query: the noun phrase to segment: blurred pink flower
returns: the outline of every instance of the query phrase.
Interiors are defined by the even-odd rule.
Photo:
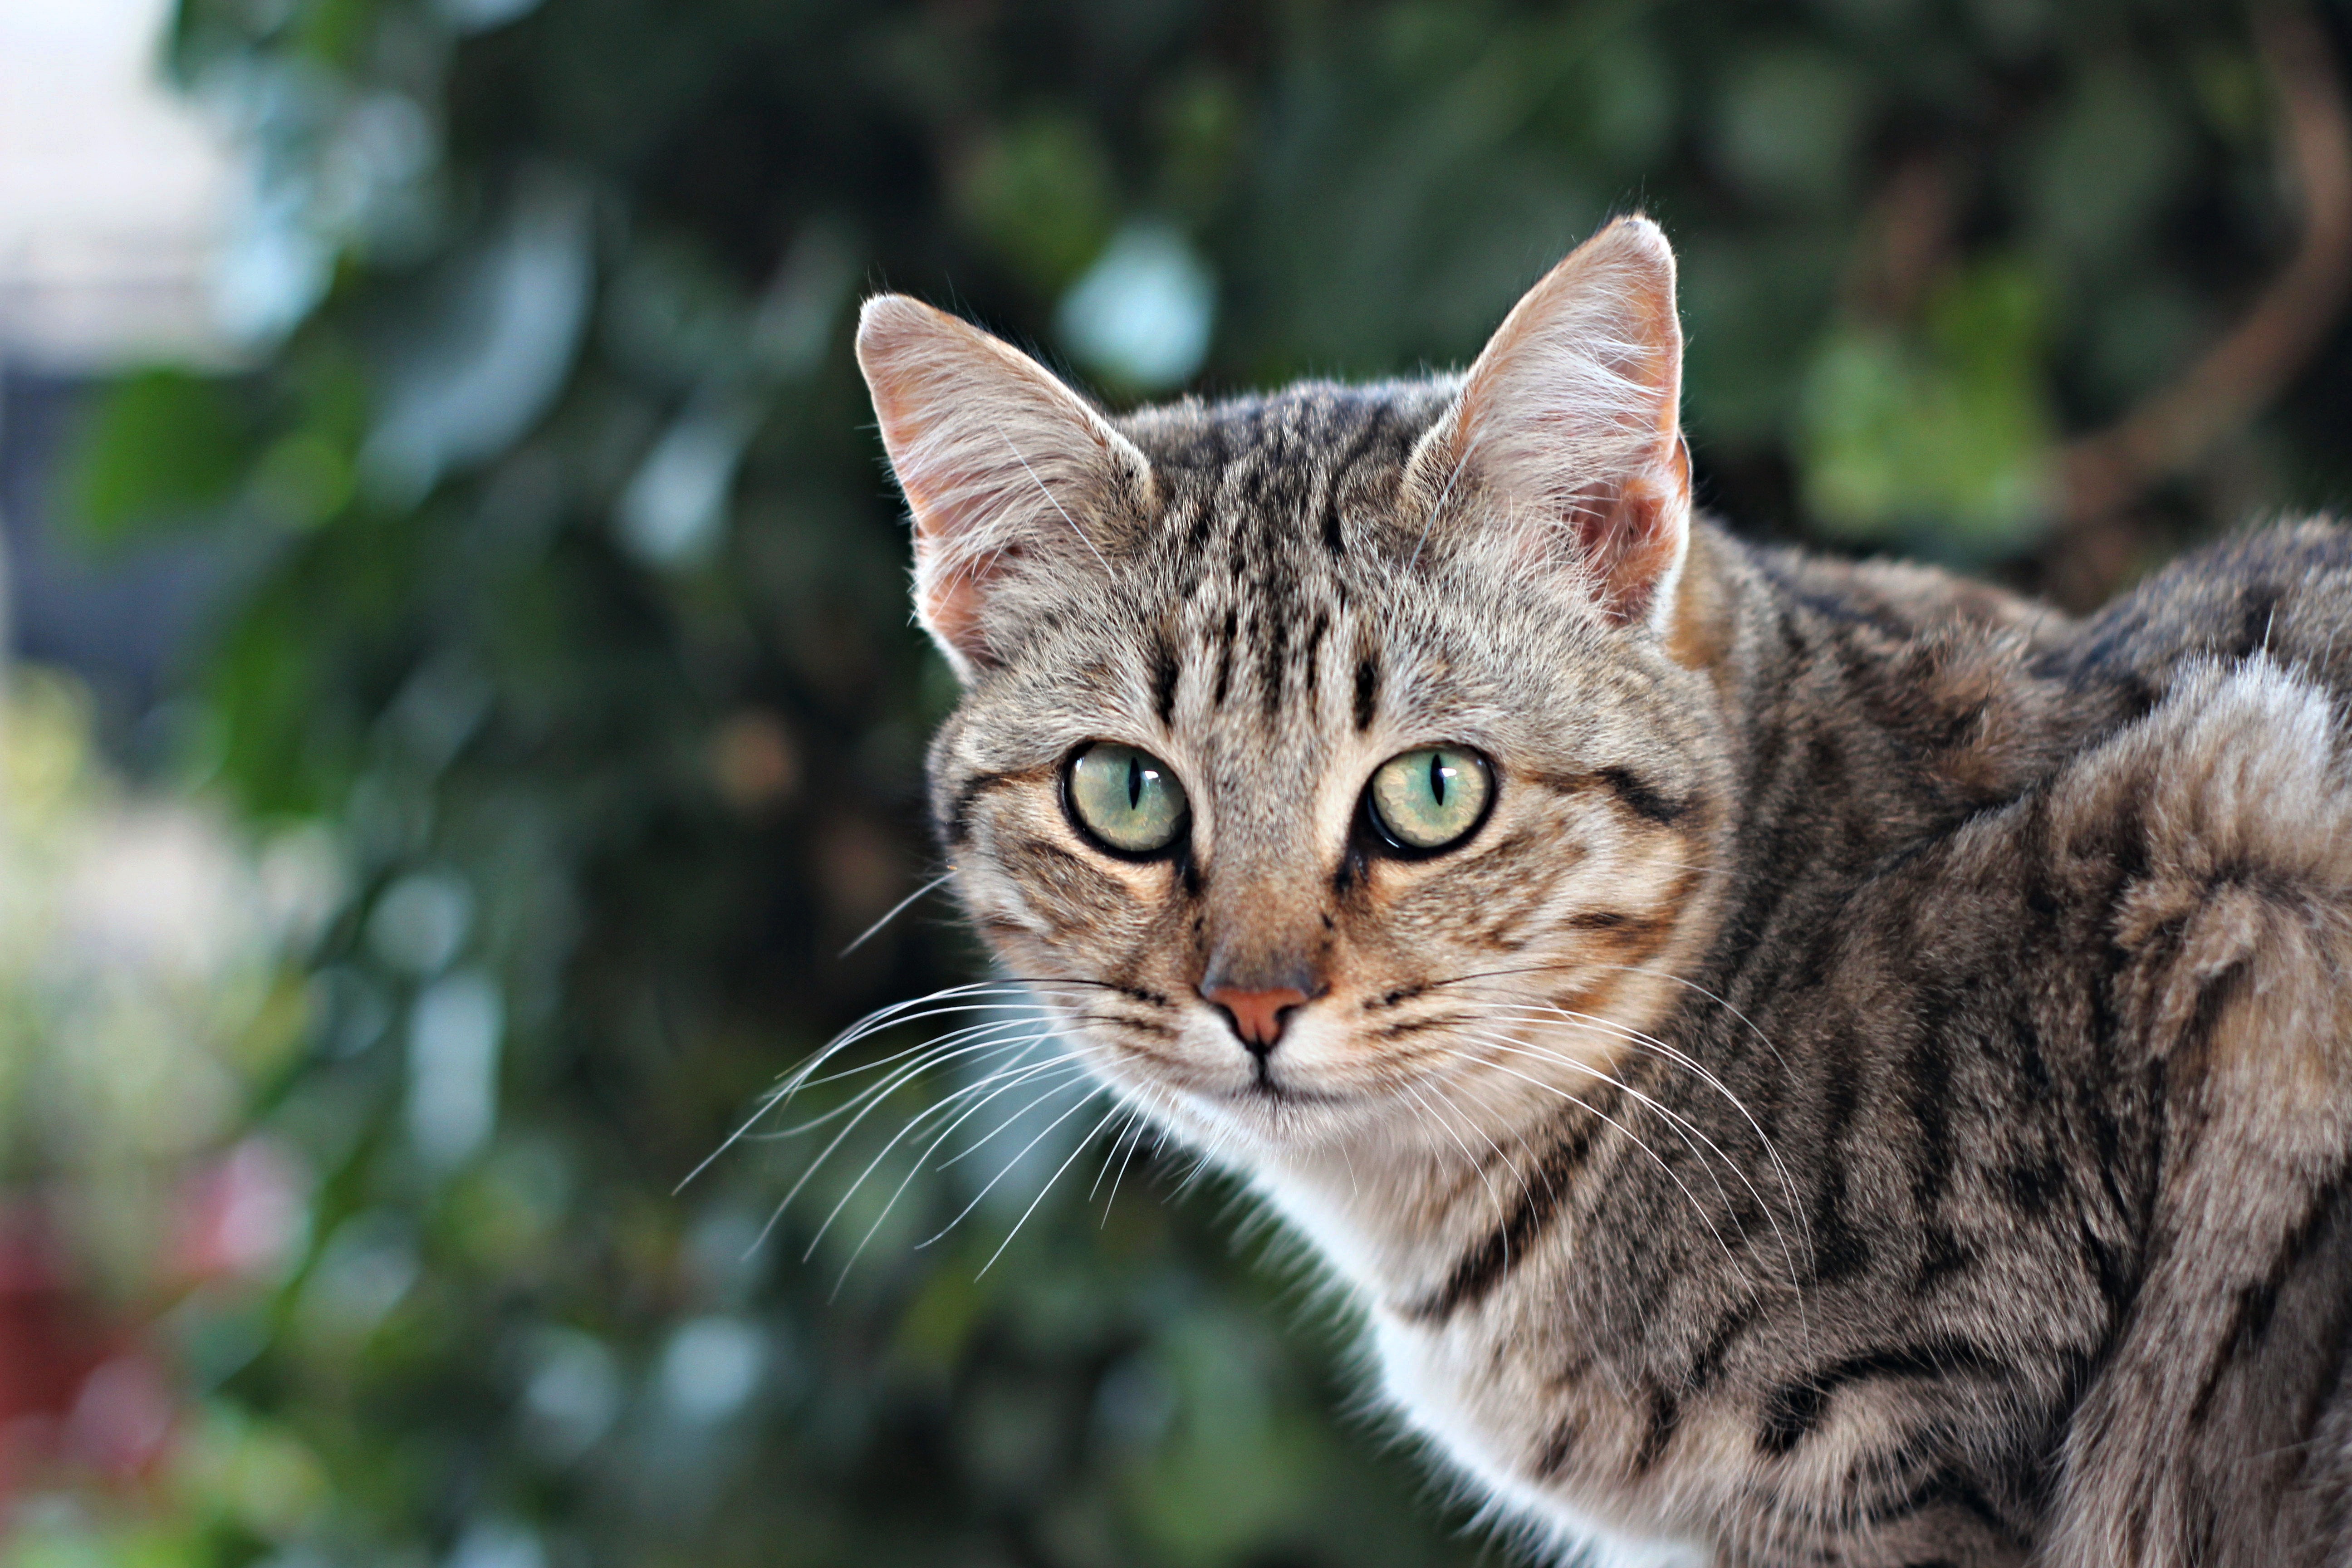
[[[179,1282],[202,1283],[221,1279],[260,1279],[272,1275],[300,1239],[307,1224],[307,1175],[296,1159],[277,1142],[263,1137],[248,1138],[220,1155],[194,1165],[182,1181],[173,1242],[173,1273]]]

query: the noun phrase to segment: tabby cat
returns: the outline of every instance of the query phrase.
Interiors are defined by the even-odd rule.
[[[899,295],[866,303],[856,346],[915,526],[917,608],[966,689],[930,752],[930,802],[961,900],[1010,973],[1034,984],[1072,1052],[1119,1097],[1254,1185],[1361,1303],[1392,1410],[1504,1517],[1562,1559],[1719,1564],[2286,1564],[2352,1560],[2352,765],[2341,702],[2352,689],[2352,536],[2317,522],[2257,534],[2184,561],[2085,620],[1916,566],[1834,562],[1744,543],[1692,513],[1671,248],[1638,216],[1609,226],[1533,287],[1465,375],[1102,413],[1004,342]]]

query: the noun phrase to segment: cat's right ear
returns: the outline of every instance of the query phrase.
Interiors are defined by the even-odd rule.
[[[1099,560],[1100,548],[1090,531],[1109,516],[1140,508],[1151,482],[1148,462],[1138,449],[1049,371],[1001,340],[903,295],[869,299],[861,313],[856,348],[892,466],[914,517],[917,614],[967,685],[1000,659],[991,641],[991,598],[1015,573],[1065,563],[1083,569]]]
[[[1412,461],[1411,476],[1433,514],[1475,494],[1485,537],[1527,566],[1567,571],[1611,620],[1663,627],[1687,546],[1691,501],[1689,461],[1677,425],[1682,359],[1673,251],[1654,223],[1635,216],[1609,224],[1538,282],[1509,313],[1465,376],[1455,404],[1424,438]]]

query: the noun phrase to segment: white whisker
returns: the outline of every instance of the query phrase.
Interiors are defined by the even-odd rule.
[[[1050,1034],[1053,1022],[1032,1017],[1005,1019],[970,1026],[860,1068],[828,1076],[818,1083],[837,1081],[888,1068],[886,1077],[860,1089],[847,1100],[787,1128],[747,1135],[752,1138],[772,1141],[800,1136],[854,1110],[870,1099],[886,1097],[910,1079],[949,1060],[990,1048],[994,1037],[1030,1028]]]
[[[1113,1163],[1117,1160],[1122,1172],[1126,1162],[1120,1158],[1120,1148],[1125,1144],[1130,1158],[1135,1145],[1139,1140],[1139,1130],[1146,1120],[1140,1111],[1129,1107],[1129,1119],[1113,1138],[1087,1195],[1089,1204],[1100,1191],[1107,1177],[1112,1178],[1114,1197],[1118,1180],[1112,1176]],[[1109,1205],[1106,1201],[1106,1224]]]
[[[1469,1148],[1445,1121],[1443,1115],[1433,1110],[1413,1086],[1408,1083],[1400,1083],[1399,1087],[1424,1111],[1429,1113],[1437,1125],[1458,1148],[1470,1170],[1485,1185],[1491,1202],[1498,1214],[1507,1212],[1493,1182],[1491,1173],[1475,1155]],[[1498,1147],[1496,1152],[1499,1159],[1502,1152]]]
[[[914,1021],[919,1009],[950,998],[966,999],[992,994],[1010,998],[1013,1005],[1032,1005],[1033,986],[1000,982],[979,982],[946,988],[887,1005],[866,1016],[787,1075],[761,1101],[757,1110],[673,1187],[672,1196],[681,1192],[747,1133],[775,1107],[805,1085],[824,1063],[864,1038],[898,1024]]]
[[[974,1278],[984,1276],[1017,1236],[1021,1229],[1075,1161],[1089,1146],[1101,1131],[1123,1108],[1115,1103],[1086,1135],[1078,1141],[1069,1154],[1048,1178]]]
[[[1489,1063],[1493,1068],[1542,1090],[1554,1094],[1614,1127],[1653,1161],[1682,1191],[1725,1254],[1727,1260],[1738,1267],[1738,1258],[1707,1215],[1706,1208],[1667,1163],[1643,1140],[1617,1120],[1557,1086],[1519,1072],[1500,1063]]]
[[[966,1216],[1015,1168],[1028,1152],[1087,1104],[1098,1089],[1091,1080],[1081,1080],[1086,1091],[1076,1103],[1041,1129],[1022,1149],[1015,1152],[989,1182],[979,1190],[961,1211],[936,1233],[917,1245],[917,1250],[929,1247],[945,1236]]]
[[[994,1099],[1064,1064],[1059,1059],[1024,1065],[1017,1058],[1013,1064],[997,1068],[974,1084],[959,1089],[916,1114],[877,1152],[842,1194],[814,1235],[803,1256],[804,1261],[814,1251],[838,1215],[879,1164],[902,1142],[929,1120],[952,1111],[958,1103],[994,1086],[999,1086],[959,1116],[946,1131],[951,1132],[954,1127]],[[781,1211],[814,1173],[817,1165],[813,1163],[787,1194]],[[894,1200],[921,1164],[920,1156],[892,1196]],[[1024,1054],[1047,1037],[1040,1035],[1023,1044]]]
[[[862,1097],[866,1102],[835,1131],[833,1137],[814,1158],[787,1192],[779,1208],[789,1205],[809,1181],[842,1144],[899,1087],[919,1076],[931,1063],[920,1059],[898,1069],[887,1084],[887,1092]],[[1022,1048],[1028,1049],[1050,1036],[1050,1030],[1033,1037]],[[964,1047],[950,1055],[961,1055],[988,1047],[977,1046]]]
[[[982,1099],[945,1125],[924,1149],[909,1162],[908,1168],[875,1219],[844,1264],[842,1273],[834,1289],[836,1296],[848,1273],[919,1172],[942,1142],[987,1103],[987,1100]],[[1028,1068],[1016,1069],[1021,1075],[1015,1081],[1004,1084],[999,1092],[1004,1092],[1053,1072],[1055,1068],[1072,1066],[1066,1059],[1034,1064]],[[925,1119],[936,1117],[953,1104],[955,1099],[992,1084],[1004,1076],[1006,1069],[1001,1069],[978,1084],[922,1112],[902,1132],[901,1136]],[[1027,1110],[1016,1113],[1011,1120],[1015,1121]],[[861,1174],[859,1184],[866,1178]]]
[[[997,1126],[950,1157],[938,1163],[933,1168],[943,1172],[972,1156],[1021,1121],[1030,1111],[1067,1086],[1065,1082],[1056,1084],[1001,1121]],[[1073,1059],[1066,1058],[1040,1066],[1069,1068],[1069,1075],[1074,1076],[1083,1069],[1083,1064]]]
[[[841,950],[838,958],[845,958],[876,935],[908,908],[924,897],[953,879],[956,872],[952,868],[919,886],[893,906],[855,939]]]
[[[1706,1153],[1710,1152],[1743,1182],[1761,1210],[1769,1215],[1769,1205],[1731,1157],[1704,1131],[1671,1108],[1621,1079],[1568,1056],[1532,1046],[1516,1037],[1483,1038],[1486,1044],[1513,1054],[1580,1071],[1619,1090],[1661,1116],[1691,1152],[1714,1185],[1726,1211],[1736,1215],[1737,1210]]]
[[[1794,1259],[1792,1247],[1773,1208],[1748,1180],[1741,1165],[1727,1157],[1773,1227],[1787,1265],[1800,1318],[1800,1332],[1810,1338],[1810,1317],[1801,1279],[1812,1269],[1814,1254],[1808,1216],[1797,1193],[1794,1180],[1776,1144],[1749,1109],[1728,1086],[1696,1058],[1659,1037],[1601,1016],[1547,1002],[1537,1005],[1521,1004],[1500,1010],[1541,1021],[1557,1016],[1612,1035],[1688,1071],[1723,1098],[1745,1121],[1774,1170],[1790,1217],[1806,1249],[1807,1261],[1801,1270]]]

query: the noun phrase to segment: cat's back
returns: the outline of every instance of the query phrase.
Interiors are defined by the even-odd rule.
[[[2115,689],[2141,712],[2155,707],[2187,666],[2242,661],[2258,655],[2340,699],[2352,690],[2352,529],[2317,520],[2258,530],[2189,553],[2130,590],[2053,644],[2044,668],[2078,689]]]
[[[2215,1565],[2344,1560],[2352,1554],[2352,1387],[2341,1376],[2352,1334],[2352,1227],[2345,1225],[2352,1163],[2352,532],[2318,521],[2254,531],[2183,558],[2073,630],[2049,659],[2053,674],[2116,705],[2118,719],[1985,838],[1989,847],[2012,850],[2020,930],[2057,902],[2087,918],[2043,977],[2040,1026],[2078,1047],[2069,1093],[2095,1109],[2161,1102],[2148,1123],[2131,1310],[2118,1313],[2102,1352],[2106,1365],[2075,1413],[2062,1502],[2042,1556],[2057,1564],[2154,1558],[2153,1542],[2205,1539]],[[2111,1176],[2134,1165],[2092,1149],[2084,1167]],[[2136,1091],[2101,1084],[2109,1068],[2139,1079]]]
[[[1841,761],[1835,791],[1822,792],[1820,778],[1758,776],[1750,825],[1773,837],[1831,814],[1860,868],[2029,795],[2163,711],[2178,717],[2183,680],[2254,664],[2325,697],[2339,728],[2352,707],[2352,529],[2315,520],[2249,532],[2185,554],[2086,617],[2073,618],[2047,604],[1937,569],[1892,561],[1842,561],[1789,552],[1745,549],[1740,563],[1766,584],[1775,619],[1746,702],[1770,753],[1795,742],[1831,742]]]
[[[1825,1357],[1832,1368],[1903,1366],[1904,1346],[1975,1346],[2024,1417],[1976,1436],[1997,1458],[1972,1479],[2016,1551],[1938,1552],[1946,1560],[2062,1564],[2168,1561],[2150,1542],[2209,1540],[2216,1567],[2352,1559],[2352,532],[2315,521],[2253,532],[2189,555],[2080,622],[1929,574],[1830,565],[1780,579],[1790,642],[1811,666],[1858,668],[1820,699],[1769,710],[1801,737],[1885,734],[1887,764],[1827,770],[1765,799],[1748,852],[1759,871],[1706,981],[1795,1065],[1758,1058],[1755,1094],[1797,1108],[1799,1184],[1832,1196],[1812,1205],[1811,1245],[1826,1250],[1806,1293],[1825,1320],[1874,1325]],[[1854,1474],[1869,1456],[1864,1418],[1900,1433],[1936,1419],[1968,1432],[1980,1388],[1874,1375],[1803,1435]],[[1769,1375],[1801,1391],[1822,1386],[1800,1350]],[[1834,812],[1845,833],[1805,839],[1800,830]],[[1871,1181],[1869,1160],[1885,1154],[1903,1178]],[[1841,837],[1876,858],[1838,863]]]
[[[2145,839],[2140,852],[2165,859],[2311,869],[2314,852],[2330,863],[2329,879],[2352,883],[2352,531],[2326,521],[2259,529],[2187,554],[2049,641],[2025,664],[2056,724],[2044,736],[2052,771],[2033,795],[2051,829]]]

